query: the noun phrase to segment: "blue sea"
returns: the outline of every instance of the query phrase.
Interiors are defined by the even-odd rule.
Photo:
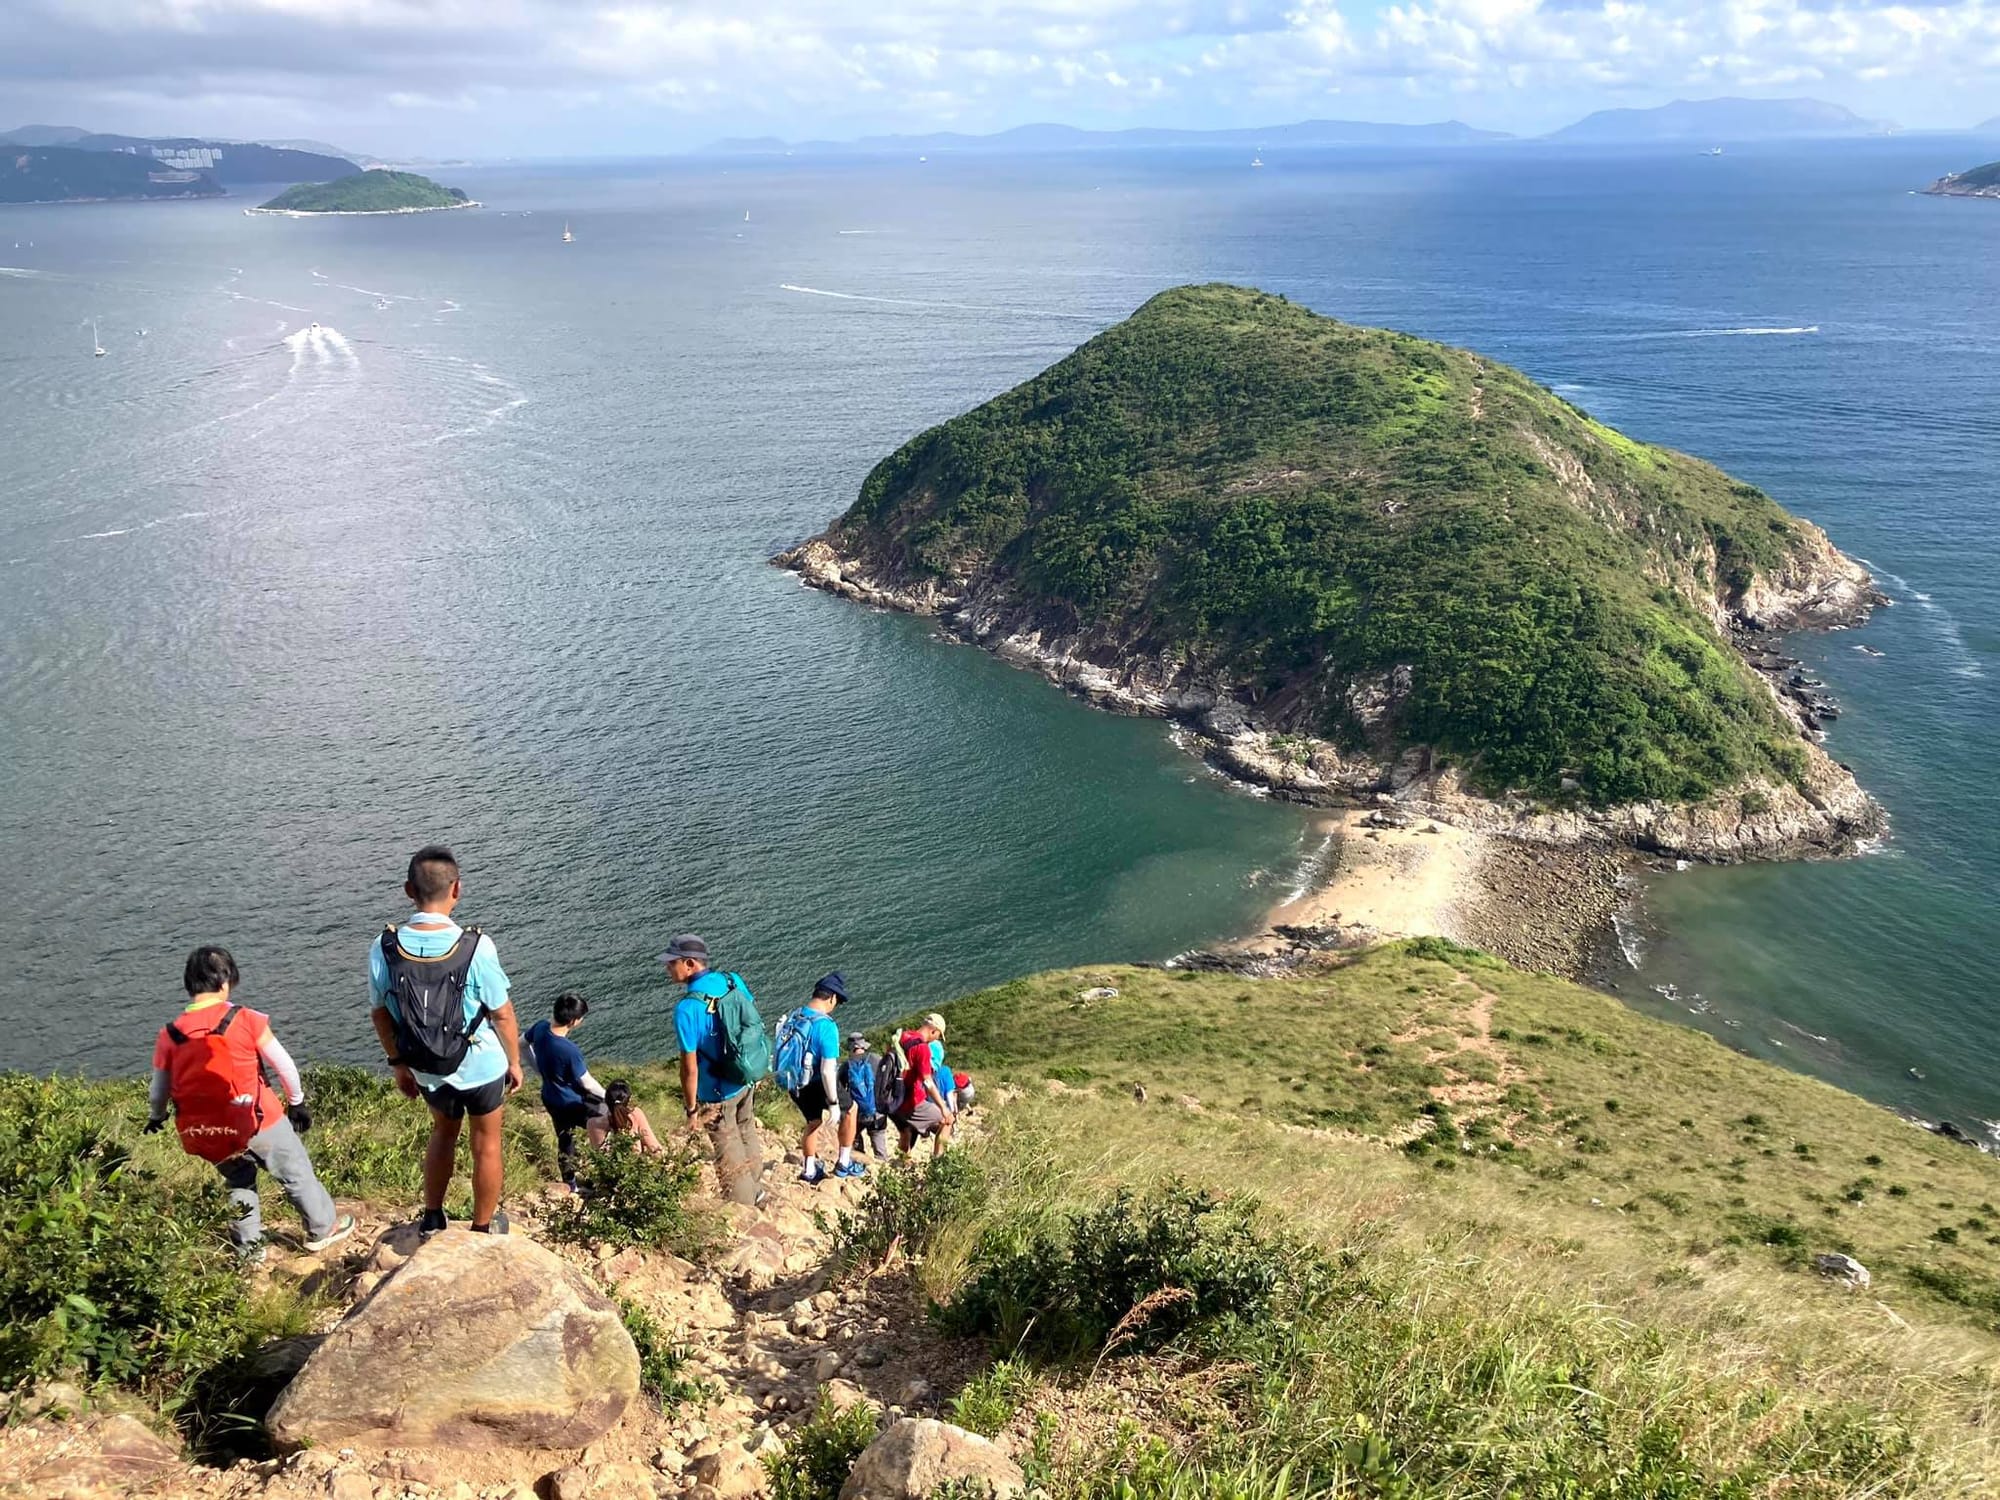
[[[372,932],[401,913],[401,863],[419,842],[450,841],[466,865],[465,916],[493,931],[529,1015],[571,985],[592,996],[594,1051],[632,1057],[666,1050],[667,991],[650,959],[670,933],[695,929],[773,1005],[838,966],[870,1018],[1055,964],[1164,957],[1245,929],[1307,876],[1312,842],[1300,811],[1232,789],[1174,748],[1163,725],[1099,714],[924,627],[806,592],[764,560],[845,508],[871,464],[908,436],[1031,375],[1165,286],[1212,279],[1256,284],[1333,315],[1465,345],[1512,363],[1632,435],[1689,450],[1761,485],[1871,565],[1895,604],[1868,628],[1795,643],[1847,708],[1828,745],[1889,808],[1890,837],[1858,860],[1664,874],[1648,888],[1608,984],[1631,1003],[1924,1117],[2000,1118],[2000,1010],[1991,978],[2000,816],[1988,762],[2000,723],[2000,534],[1990,460],[2000,429],[2000,204],[1912,196],[1911,189],[1980,158],[1975,142],[1929,139],[1613,155],[1521,146],[1439,154],[1174,152],[1017,157],[683,159],[447,171],[486,206],[461,213],[310,221],[244,216],[255,191],[224,202],[0,209],[0,944],[0,1066],[136,1072],[177,996],[180,958],[195,941],[225,942],[301,1057],[368,1060],[362,965]]]

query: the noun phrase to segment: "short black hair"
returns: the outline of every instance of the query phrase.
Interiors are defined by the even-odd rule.
[[[431,844],[420,849],[410,858],[407,881],[419,902],[429,902],[446,896],[459,877],[458,864],[451,850],[443,845]]]
[[[190,996],[218,991],[226,984],[233,987],[241,981],[236,963],[228,950],[214,945],[203,945],[189,952],[184,968],[184,988]]]
[[[833,989],[823,986],[816,986],[812,992],[811,999],[826,997],[834,999],[837,1005],[846,998]]]
[[[553,1004],[553,1017],[555,1025],[570,1026],[587,1014],[590,1005],[587,1000],[580,992],[568,991],[558,995]]]

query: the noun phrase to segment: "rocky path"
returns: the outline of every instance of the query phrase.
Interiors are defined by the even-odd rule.
[[[0,1431],[0,1497],[17,1500],[103,1500],[132,1494],[174,1500],[743,1500],[767,1485],[761,1457],[781,1447],[790,1428],[810,1415],[822,1392],[839,1406],[866,1401],[887,1415],[936,1415],[983,1361],[980,1349],[942,1338],[931,1329],[910,1267],[896,1259],[870,1273],[835,1278],[830,1260],[839,1217],[861,1209],[872,1177],[827,1181],[816,1188],[797,1182],[797,1157],[766,1131],[766,1198],[754,1209],[727,1207],[724,1249],[709,1266],[656,1250],[566,1247],[556,1250],[606,1291],[647,1311],[685,1353],[681,1374],[700,1383],[704,1393],[662,1412],[642,1396],[605,1436],[581,1450],[506,1448],[405,1450],[311,1447],[285,1457],[218,1468],[195,1465],[133,1418],[98,1410],[64,1420],[59,1412]],[[366,1222],[341,1258],[274,1257],[270,1272],[329,1295],[328,1327],[379,1286],[417,1248],[413,1227]],[[537,1235],[536,1205],[522,1204],[515,1233]]]

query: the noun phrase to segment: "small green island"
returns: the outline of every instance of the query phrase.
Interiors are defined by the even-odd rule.
[[[1930,195],[1990,198],[2000,198],[2000,160],[1942,177],[1922,191]]]
[[[378,214],[409,213],[478,207],[461,189],[446,187],[420,174],[380,168],[361,171],[329,182],[299,184],[249,212],[291,215],[324,214]]]
[[[1759,490],[1693,457],[1629,439],[1517,371],[1465,350],[1337,321],[1255,289],[1209,284],[1167,291],[1033,380],[913,439],[870,472],[854,505],[824,534],[778,559],[817,586],[878,606],[915,611],[1112,709],[1181,718],[1225,771],[1300,800],[1336,805],[1390,794],[1427,815],[1558,844],[1602,841],[1689,858],[1777,857],[1845,846],[1880,823],[1873,801],[1815,743],[1821,720],[1839,709],[1761,638],[1779,629],[1857,624],[1879,600],[1865,570]]]

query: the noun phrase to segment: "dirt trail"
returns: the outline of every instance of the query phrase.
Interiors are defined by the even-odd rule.
[[[723,1207],[728,1232],[713,1265],[697,1265],[662,1250],[551,1247],[616,1295],[646,1309],[686,1353],[681,1374],[704,1384],[706,1393],[663,1414],[642,1397],[606,1436],[585,1450],[316,1450],[218,1468],[157,1460],[150,1465],[106,1465],[104,1454],[130,1434],[100,1411],[67,1421],[44,1420],[0,1430],[0,1497],[10,1500],[96,1500],[137,1494],[164,1500],[738,1500],[763,1488],[760,1455],[782,1445],[787,1428],[810,1414],[823,1388],[840,1405],[866,1400],[886,1411],[936,1416],[984,1359],[977,1346],[942,1338],[931,1329],[909,1267],[896,1256],[876,1272],[835,1280],[829,1263],[838,1219],[859,1209],[880,1163],[869,1160],[870,1177],[800,1184],[797,1153],[765,1130],[765,1200],[755,1208]],[[414,1245],[413,1228],[373,1217],[338,1256],[273,1255],[267,1272],[328,1295],[327,1328],[381,1281],[382,1268]],[[546,1201],[519,1205],[514,1232],[537,1238]],[[961,1116],[962,1139],[977,1137],[978,1119]],[[713,1172],[703,1168],[703,1195],[714,1201]]]

